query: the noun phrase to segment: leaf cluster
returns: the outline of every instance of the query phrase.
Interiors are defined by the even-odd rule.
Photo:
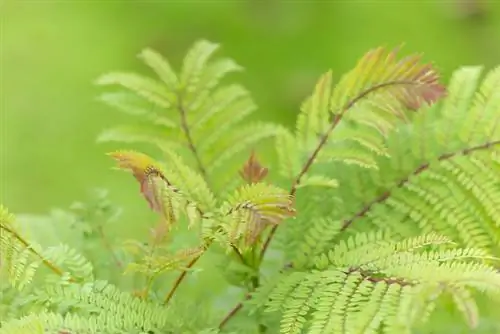
[[[0,270],[2,275],[0,313],[6,319],[0,326],[0,333],[228,333],[401,333],[457,330],[456,313],[465,320],[459,324],[479,333],[500,327],[500,321],[487,313],[500,303],[500,115],[500,68],[492,69],[481,79],[482,67],[463,67],[456,71],[446,89],[433,65],[422,63],[420,54],[399,58],[399,50],[374,49],[363,56],[354,67],[334,84],[331,70],[320,76],[310,96],[303,102],[293,130],[274,124],[248,121],[256,107],[245,87],[225,82],[225,75],[243,70],[232,58],[214,58],[219,45],[201,39],[190,48],[177,72],[166,58],[148,48],[140,53],[140,59],[155,73],[155,78],[127,72],[111,72],[100,77],[96,83],[123,89],[104,93],[100,100],[136,118],[135,126],[120,126],[104,131],[98,140],[153,144],[159,152],[157,158],[137,150],[120,150],[109,153],[119,169],[130,172],[157,221],[140,223],[146,237],[110,239],[109,223],[118,221],[120,212],[112,206],[103,192],[91,203],[79,203],[63,215],[67,219],[58,244],[42,245],[31,235],[38,232],[21,224],[3,206],[0,210]],[[259,144],[273,143],[278,160],[277,166],[265,166],[254,151]],[[54,214],[47,219],[58,230]]]

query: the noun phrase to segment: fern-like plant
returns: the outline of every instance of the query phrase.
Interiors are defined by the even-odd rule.
[[[163,56],[148,48],[139,57],[155,72],[155,78],[124,72],[105,73],[96,83],[125,89],[102,94],[101,100],[137,118],[136,125],[107,129],[98,140],[154,144],[159,154],[157,158],[130,149],[109,153],[119,168],[132,173],[150,209],[158,214],[158,221],[138,225],[145,237],[110,239],[112,223],[120,218],[102,193],[93,204],[79,204],[70,210],[53,212],[49,217],[17,220],[2,207],[0,214],[0,259],[2,299],[0,333],[357,333],[498,332],[500,323],[493,311],[500,301],[500,67],[489,71],[481,80],[481,67],[466,67],[456,70],[447,88],[440,83],[436,69],[416,55],[399,58],[398,52],[377,48],[363,56],[353,69],[334,84],[331,72],[323,74],[303,104],[294,130],[270,123],[252,123],[246,119],[256,108],[247,91],[240,85],[223,83],[224,75],[243,69],[229,58],[213,59],[218,45],[204,40],[194,43],[177,72]],[[262,140],[274,140],[279,165],[265,168],[253,150],[263,146]],[[39,228],[29,221],[42,221],[57,231],[57,244],[35,237]]]

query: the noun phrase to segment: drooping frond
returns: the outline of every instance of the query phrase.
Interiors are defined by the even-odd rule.
[[[103,75],[97,82],[102,85],[120,85],[128,90],[130,94],[118,93],[106,93],[101,99],[107,103],[141,119],[146,126],[136,127],[127,126],[106,130],[99,139],[105,141],[116,140],[128,142],[146,142],[164,148],[187,149],[191,154],[199,171],[215,192],[228,185],[237,170],[229,163],[232,158],[263,139],[274,136],[279,129],[277,125],[243,122],[256,108],[246,89],[236,84],[221,84],[221,80],[228,74],[241,71],[242,67],[229,58],[212,59],[220,45],[203,40],[193,44],[185,57],[180,72],[176,73],[165,58],[155,51],[146,48],[139,56],[158,76],[158,80],[135,74],[119,72]],[[208,180],[209,173],[214,180]]]
[[[321,255],[324,251],[330,247],[332,242],[341,230],[341,222],[326,218],[313,219],[315,220],[305,222],[308,226],[308,227],[300,240],[296,242],[294,253],[291,263],[293,263],[293,268],[301,269],[311,264],[311,259]]]
[[[194,215],[188,215],[189,219],[196,217],[200,218],[207,212],[209,212],[215,208],[215,200],[213,195],[209,189],[202,176],[197,173],[184,164],[181,158],[171,151],[166,151],[168,162],[170,167],[168,168],[162,166],[147,155],[132,151],[120,151],[109,154],[117,161],[120,168],[131,171],[135,178],[140,184],[141,192],[144,196],[153,210],[159,212],[166,221],[168,227],[177,220],[180,214],[179,210],[183,210]],[[177,184],[183,185],[182,191]]]

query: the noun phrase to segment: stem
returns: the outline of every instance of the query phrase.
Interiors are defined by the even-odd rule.
[[[157,275],[158,274],[148,274],[147,279],[146,286],[144,291],[144,295],[146,299],[147,298],[152,285],[154,280]],[[153,255],[154,255],[158,245],[161,241],[156,241],[158,242],[154,242],[149,252],[149,257],[153,257]],[[151,262],[148,266],[148,271],[150,271],[151,267]]]
[[[201,253],[195,257],[188,263],[186,267],[176,279],[172,288],[166,296],[163,305],[167,305],[180,285],[187,275],[188,270],[194,266],[197,262],[210,246],[212,242],[210,242],[205,246],[205,250]]]
[[[176,280],[172,288],[166,297],[163,304],[165,305],[168,304],[171,299],[179,286],[186,276],[187,274],[187,270],[193,267],[196,263],[201,257],[204,253],[201,253],[201,254],[192,259],[188,264],[185,270],[183,270]]]
[[[219,325],[219,330],[222,330],[223,328],[232,317],[243,307],[243,303],[240,302],[229,312],[221,322]],[[248,294],[245,298],[245,299],[249,299],[249,295]]]
[[[178,105],[177,105],[180,115],[181,127],[186,136],[188,143],[188,147],[194,156],[199,170],[208,186],[209,186],[209,182],[207,173],[205,168],[202,162],[193,140],[188,124],[186,115],[187,115],[186,109],[184,107],[182,102],[182,98],[181,94],[178,94]],[[173,286],[165,298],[164,305],[168,304],[171,299],[180,285],[187,275],[187,271],[194,266],[201,257],[210,246],[212,242],[209,242],[205,247],[204,251],[189,262],[185,270],[182,271],[175,281]],[[204,213],[197,207],[198,211],[203,218]]]
[[[205,168],[197,151],[196,147],[192,138],[191,133],[187,121],[186,115],[186,111],[182,103],[182,98],[179,94],[178,99],[178,108],[180,113],[181,119],[181,127],[185,134],[188,142],[188,146],[190,150],[193,154],[195,158],[198,168],[203,177],[208,185],[208,176]]]

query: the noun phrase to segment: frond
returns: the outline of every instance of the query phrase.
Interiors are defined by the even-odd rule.
[[[102,93],[99,97],[100,101],[124,113],[132,116],[136,116],[155,125],[162,126],[163,131],[173,131],[177,125],[175,119],[168,118],[164,113],[161,113],[161,109],[154,104],[144,99],[139,96],[128,93],[128,92],[119,91],[117,92],[112,92]]]
[[[151,49],[146,49],[139,56],[156,73],[160,80],[153,79],[130,73],[110,73],[102,76],[96,83],[103,85],[120,85],[133,94],[115,93],[106,93],[102,99],[108,103],[138,117],[145,123],[147,127],[124,127],[106,130],[100,137],[100,141],[147,142],[163,148],[181,150],[185,147],[195,159],[198,170],[216,194],[226,187],[237,175],[237,166],[230,163],[240,153],[264,139],[274,136],[280,129],[277,125],[257,123],[249,125],[244,124],[247,117],[255,111],[256,107],[247,90],[239,85],[234,84],[222,85],[222,79],[228,74],[241,71],[242,67],[229,58],[212,59],[219,48],[218,44],[202,40],[196,42],[187,53],[177,75],[166,59]],[[208,179],[209,174],[215,178],[217,182]],[[144,102],[149,103],[149,110],[144,107]],[[144,101],[137,101],[138,96]]]
[[[143,60],[158,76],[165,85],[170,89],[174,89],[178,86],[179,82],[177,76],[167,60],[158,53],[152,49],[146,48],[139,54],[139,58]]]
[[[318,81],[312,94],[304,103],[297,121],[296,134],[297,145],[295,149],[301,150],[307,158],[299,163],[308,167],[314,162],[328,162],[336,160],[366,168],[377,168],[376,156],[388,156],[387,139],[388,133],[402,122],[410,120],[409,111],[417,109],[424,105],[432,104],[444,94],[444,87],[439,84],[437,72],[429,65],[420,64],[420,56],[415,55],[396,61],[396,51],[388,52],[381,47],[367,53],[350,72],[343,76],[337,85],[333,86],[331,71],[324,74]],[[297,164],[296,160],[291,162],[281,159],[283,170]],[[282,135],[279,141],[290,143],[290,139]],[[281,152],[280,157],[286,156],[286,152]]]
[[[177,101],[175,94],[164,89],[163,85],[155,80],[137,74],[120,72],[113,72],[101,76],[96,82],[99,85],[120,85],[135,93],[138,96],[143,98],[150,103],[158,107],[166,109],[171,109],[175,107],[176,99]]]
[[[216,208],[216,200],[204,178],[198,173],[192,169],[184,162],[182,158],[171,150],[164,149],[163,152],[164,152],[168,169],[169,180],[174,184],[178,185],[182,190],[183,195],[191,202],[196,203],[197,207],[203,212],[213,212]]]
[[[328,253],[328,257],[335,267],[355,266],[364,269],[364,265],[368,265],[379,262],[376,261],[390,261],[387,259],[393,256],[397,258],[401,254],[406,255],[425,246],[447,244],[452,243],[449,238],[433,233],[404,239],[396,243],[389,231],[380,229],[375,232],[362,233],[358,233],[351,237],[346,241],[342,240]]]
[[[452,297],[457,309],[461,312],[469,327],[469,328],[473,329],[477,328],[479,321],[479,309],[477,304],[470,291],[463,287],[455,286],[447,286],[447,291]]]
[[[270,288],[265,286],[261,288],[268,296],[266,312],[282,311],[281,333],[300,333],[305,330],[309,333],[345,333],[349,332],[364,333],[395,333],[409,329],[417,323],[426,312],[430,312],[429,305],[433,305],[435,299],[444,292],[456,292],[455,300],[460,309],[465,313],[475,312],[475,307],[470,300],[471,289],[487,293],[494,296],[500,296],[500,275],[495,268],[480,262],[488,258],[487,254],[479,250],[463,249],[441,250],[428,250],[450,242],[447,238],[436,234],[406,239],[399,242],[395,242],[380,234],[362,234],[356,239],[341,243],[328,255],[332,265],[325,264],[323,260],[316,261],[318,269],[308,272],[294,272],[284,276]],[[258,291],[257,297],[263,300],[262,291]],[[469,322],[473,322],[474,314],[469,314]]]
[[[164,167],[145,154],[132,151],[122,151],[110,153],[111,156],[117,161],[120,168],[131,171],[134,176],[140,185],[141,192],[144,196],[153,210],[160,213],[169,227],[178,220],[181,209],[187,213],[191,211],[191,208],[195,209],[195,213],[200,218],[207,212],[214,209],[215,203],[214,197],[203,178],[197,173],[184,164],[180,157],[170,151],[164,150],[171,164],[169,169]]]

